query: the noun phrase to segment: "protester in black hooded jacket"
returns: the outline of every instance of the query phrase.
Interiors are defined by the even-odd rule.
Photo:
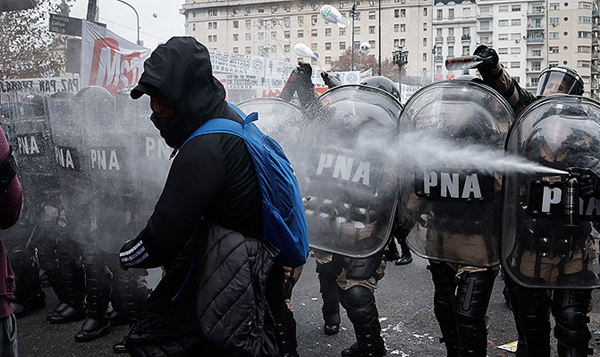
[[[133,267],[146,268],[164,266],[167,273],[149,299],[142,315],[130,332],[127,342],[128,351],[135,356],[224,355],[228,353],[208,338],[209,333],[237,336],[245,317],[238,309],[246,303],[257,304],[266,300],[270,306],[282,306],[284,276],[282,267],[276,266],[271,269],[274,253],[259,241],[247,238],[262,236],[263,224],[261,191],[250,155],[242,139],[231,134],[208,134],[195,137],[182,147],[187,138],[206,121],[213,118],[227,118],[241,123],[242,119],[225,101],[225,91],[221,83],[213,77],[208,49],[191,37],[175,37],[157,48],[146,62],[139,83],[130,94],[135,100],[145,94],[151,97],[152,121],[159,130],[166,143],[177,151],[161,196],[147,225],[136,238],[126,243],[121,250],[120,263],[125,268]],[[249,355],[274,356],[278,354],[275,339],[276,328],[268,306],[257,305],[257,320],[253,322],[261,341],[252,341],[255,347],[250,351],[232,352],[236,356]],[[209,301],[207,295],[197,283],[207,274],[203,269],[207,264],[206,260],[217,266],[211,278],[229,282],[222,295]],[[230,311],[228,320],[207,333],[205,321],[201,321],[199,306],[208,306],[214,311]],[[265,300],[226,290],[234,285],[256,289],[255,294],[265,294],[259,287],[267,283]],[[249,274],[244,274],[223,264],[228,259],[237,259],[240,266],[250,266]],[[241,346],[249,341],[228,341]],[[236,234],[238,244],[230,237]]]

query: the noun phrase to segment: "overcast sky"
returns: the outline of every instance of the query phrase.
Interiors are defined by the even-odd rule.
[[[143,41],[145,47],[153,49],[159,44],[167,41],[170,37],[184,35],[184,16],[179,13],[185,0],[124,0],[136,9],[139,15],[140,27],[140,40]],[[99,22],[106,24],[108,29],[128,40],[135,43],[137,38],[136,27],[136,17],[134,11],[126,5],[116,0],[98,0],[99,14]],[[69,16],[79,18],[85,18],[87,13],[87,8],[88,0],[75,0],[72,4],[71,12]]]

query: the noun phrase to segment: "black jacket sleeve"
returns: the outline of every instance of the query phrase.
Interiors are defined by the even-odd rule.
[[[226,176],[221,139],[228,134],[207,134],[192,139],[180,150],[171,167],[165,186],[153,213],[146,226],[136,238],[123,246],[120,255],[121,264],[127,267],[149,268],[165,265],[172,261],[183,248],[186,243],[199,228],[204,214],[222,188]]]

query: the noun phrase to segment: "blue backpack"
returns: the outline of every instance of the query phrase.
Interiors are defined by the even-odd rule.
[[[243,124],[227,119],[219,118],[209,120],[200,127],[185,141],[183,145],[196,136],[213,133],[225,133],[235,135],[243,139],[252,158],[257,175],[262,195],[263,217],[264,224],[263,238],[274,246],[280,251],[275,261],[279,264],[291,267],[295,267],[305,264],[308,253],[308,229],[299,187],[294,171],[283,150],[277,142],[260,131],[253,122],[258,119],[258,113],[253,113],[247,116],[238,108],[231,104],[230,105],[244,119]]]

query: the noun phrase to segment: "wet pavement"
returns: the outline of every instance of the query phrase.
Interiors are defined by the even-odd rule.
[[[403,266],[388,265],[385,276],[376,292],[376,300],[379,308],[380,318],[389,356],[414,357],[445,356],[445,349],[438,341],[441,336],[433,311],[433,286],[430,273],[426,268],[426,261],[416,257],[411,265]],[[95,341],[84,343],[76,343],[73,338],[82,322],[59,325],[52,325],[46,322],[45,317],[56,306],[57,301],[50,289],[46,289],[48,305],[45,309],[36,311],[18,321],[19,357],[82,357],[113,356],[112,345],[120,340],[127,332],[127,325],[111,329],[111,333]],[[293,300],[299,346],[298,351],[301,356],[339,356],[341,350],[351,345],[355,341],[352,326],[342,309],[342,320],[340,334],[333,336],[328,336],[323,333],[323,323],[321,315],[321,302],[314,258],[310,258],[294,291]],[[488,333],[488,356],[513,356],[515,354],[496,348],[517,339],[511,312],[506,306],[502,295],[503,279],[498,276],[488,311],[491,321]],[[590,327],[591,331],[600,330],[600,308],[596,307],[592,310]],[[160,278],[160,269],[150,271],[149,282],[154,285]],[[594,295],[596,301],[600,301],[600,293],[595,290]],[[600,347],[596,347],[595,356],[600,356]]]

